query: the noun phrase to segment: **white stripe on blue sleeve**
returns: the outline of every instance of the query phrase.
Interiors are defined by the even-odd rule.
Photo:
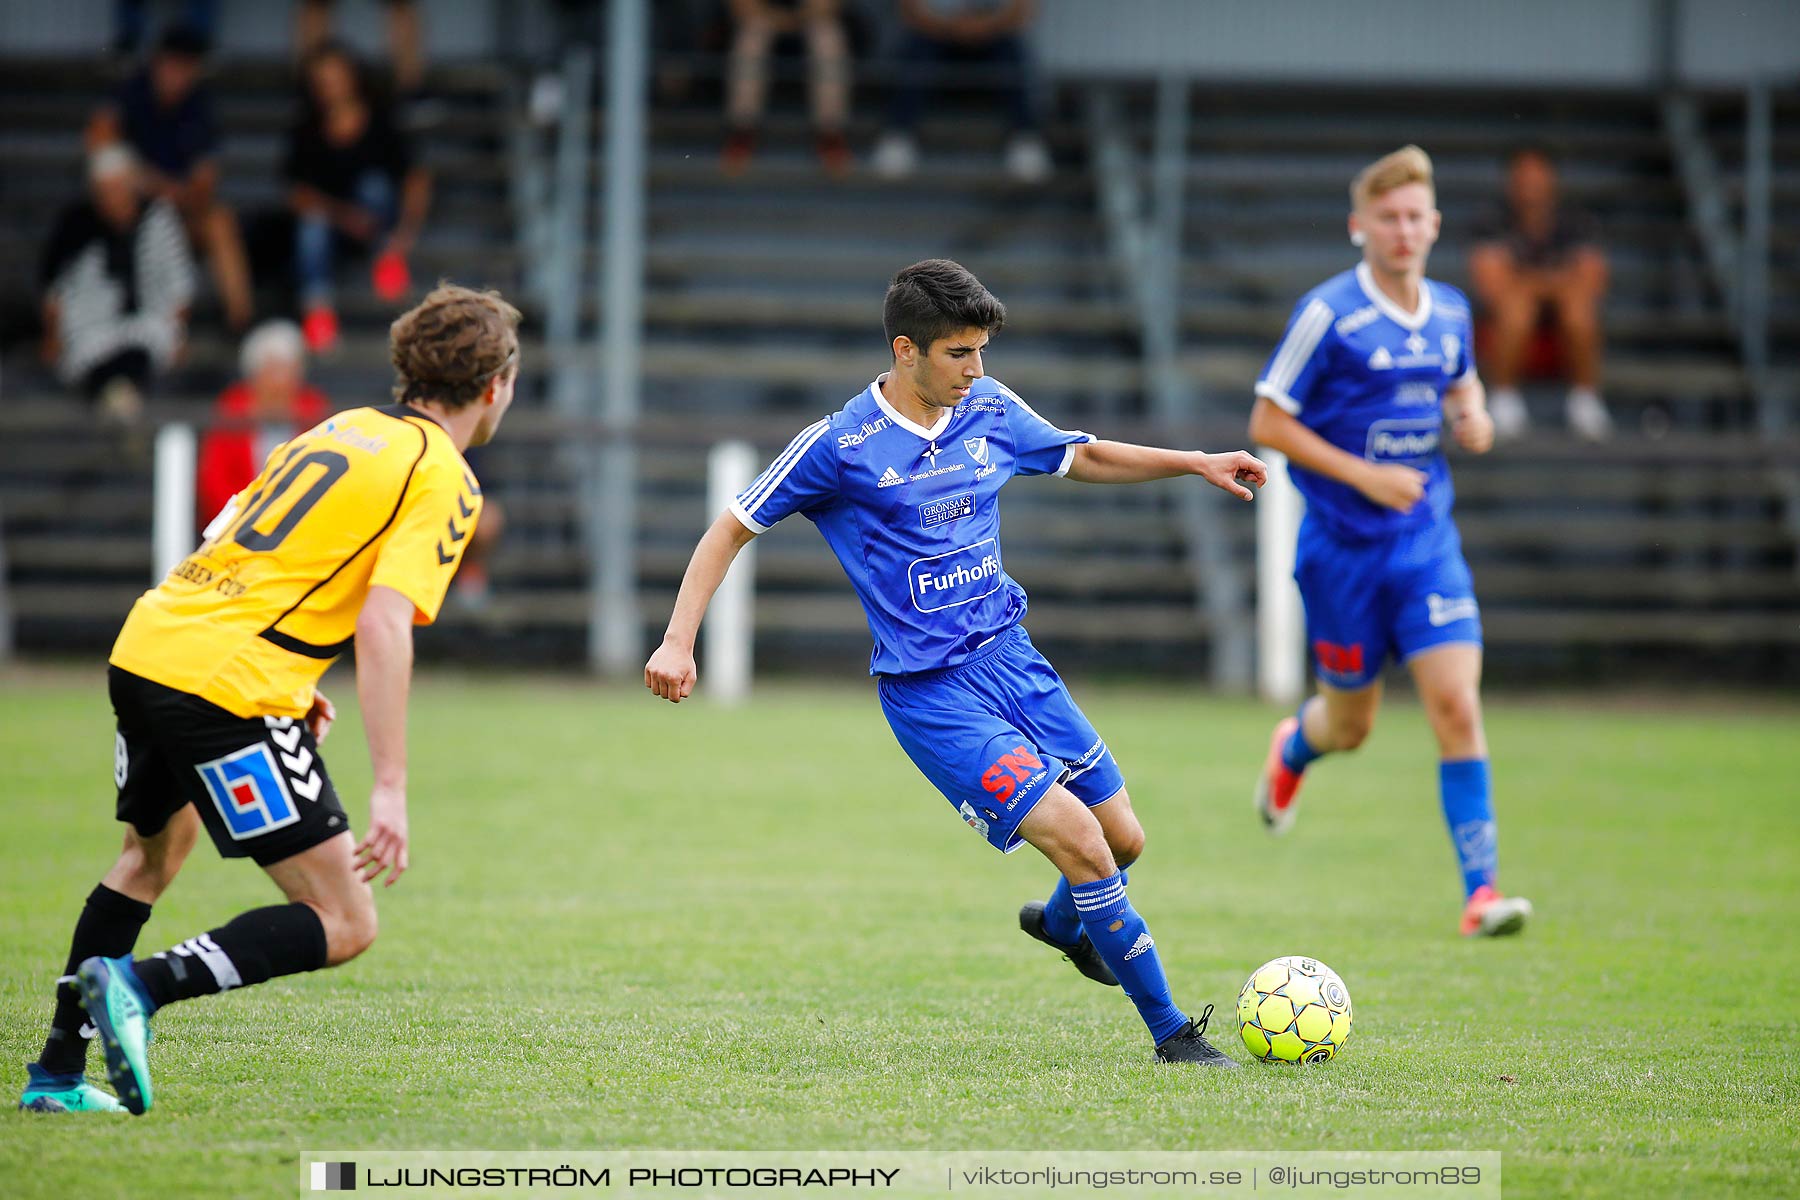
[[[1315,298],[1305,308],[1289,330],[1280,347],[1265,378],[1258,381],[1255,390],[1256,395],[1268,398],[1290,413],[1298,413],[1302,405],[1290,395],[1290,390],[1314,352],[1334,317],[1333,310],[1322,300]]]
[[[829,421],[822,419],[801,432],[763,474],[733,500],[729,506],[734,515],[749,528],[758,533],[766,532],[769,527],[755,519],[755,514],[799,464],[807,452],[828,429]]]

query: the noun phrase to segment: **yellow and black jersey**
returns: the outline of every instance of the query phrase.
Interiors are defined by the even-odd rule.
[[[405,406],[355,409],[336,415],[274,450],[259,476],[209,525],[202,545],[136,602],[113,648],[110,662],[124,670],[206,700],[241,717],[304,715],[320,676],[349,645],[361,607],[372,585],[395,589],[414,603],[417,624],[433,621],[481,511],[481,491],[447,432],[429,417]]]

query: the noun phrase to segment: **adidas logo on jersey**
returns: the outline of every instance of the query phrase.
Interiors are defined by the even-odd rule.
[[[1129,961],[1154,948],[1155,942],[1147,930],[1140,934],[1131,948],[1124,956],[1125,961]]]
[[[1368,367],[1373,370],[1391,369],[1394,365],[1392,355],[1386,347],[1378,347],[1369,357],[1367,361]]]
[[[904,480],[890,465],[884,471],[878,482],[878,488],[885,488],[902,484]]]

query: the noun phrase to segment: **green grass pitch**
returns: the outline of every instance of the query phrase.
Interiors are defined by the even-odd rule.
[[[1257,1066],[1227,1075],[1153,1066],[1143,1029],[1120,992],[1094,986],[1016,928],[1017,905],[1049,890],[1051,871],[1029,848],[1003,860],[966,829],[895,748],[869,687],[767,686],[749,710],[655,703],[642,692],[559,681],[426,674],[414,691],[411,874],[381,898],[382,937],[348,967],[177,1006],[157,1019],[155,1111],[141,1120],[0,1114],[0,1191],[9,1196],[288,1195],[299,1148],[1220,1149],[1498,1149],[1508,1195],[1771,1196],[1800,1193],[1800,711],[1791,704],[1642,706],[1581,700],[1490,703],[1505,885],[1537,902],[1538,921],[1521,939],[1473,945],[1454,936],[1460,891],[1436,802],[1434,751],[1416,706],[1396,699],[1365,750],[1314,769],[1294,835],[1274,843],[1256,826],[1247,800],[1274,711],[1162,685],[1076,687],[1121,760],[1150,841],[1131,885],[1185,1006],[1215,1002],[1218,1042],[1244,1058],[1228,1014],[1248,971],[1278,953],[1311,953],[1341,972],[1356,1000],[1357,1028],[1338,1061],[1306,1070]],[[73,918],[113,854],[110,717],[99,667],[0,674],[0,1051],[15,1086],[38,1049]],[[248,862],[221,862],[203,840],[139,943],[158,950],[276,895]],[[345,713],[326,750],[354,819],[366,811],[367,761],[347,675],[330,688]]]

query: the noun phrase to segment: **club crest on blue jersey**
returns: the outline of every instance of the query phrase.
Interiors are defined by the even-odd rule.
[[[261,742],[212,761],[197,765],[196,769],[233,839],[238,840],[254,837],[296,822],[300,816],[269,747]]]
[[[978,437],[964,439],[963,445],[972,460],[980,467],[975,477],[978,481],[998,469],[998,464],[990,462],[990,451],[986,435]]]

